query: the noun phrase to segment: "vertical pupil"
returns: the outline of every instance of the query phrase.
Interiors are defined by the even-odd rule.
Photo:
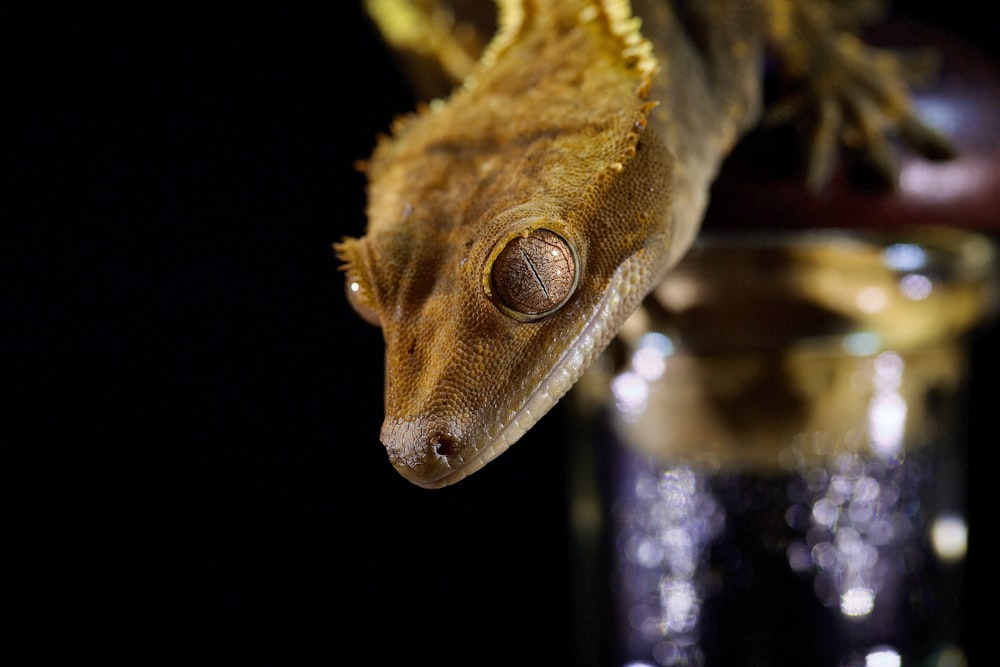
[[[561,236],[547,229],[535,229],[527,235],[511,239],[495,260],[491,273],[491,285],[494,292],[504,305],[514,311],[528,315],[542,315],[558,307],[571,295],[576,283],[576,262],[570,246]]]

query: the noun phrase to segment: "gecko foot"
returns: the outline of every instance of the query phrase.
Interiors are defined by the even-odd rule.
[[[895,187],[898,168],[898,142],[926,159],[939,160],[951,158],[955,152],[948,140],[917,116],[910,98],[910,88],[930,81],[938,70],[938,57],[930,50],[899,51],[869,46],[852,34],[833,30],[815,15],[802,12],[798,17],[809,28],[778,41],[776,46],[785,72],[797,81],[797,87],[774,104],[765,117],[765,123],[774,124],[795,120],[804,124],[809,140],[807,184],[818,191],[830,181],[840,147],[859,155],[882,186]]]

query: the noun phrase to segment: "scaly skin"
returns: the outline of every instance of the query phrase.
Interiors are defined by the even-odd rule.
[[[759,117],[760,75],[766,38],[797,15],[786,0],[690,2],[637,1],[633,4],[642,26],[624,0],[506,0],[499,3],[501,28],[456,93],[395,124],[392,137],[380,140],[366,168],[370,184],[367,235],[336,245],[346,269],[349,299],[361,315],[382,327],[386,345],[386,417],[380,436],[397,471],[421,487],[442,487],[470,475],[508,448],[564,395],[663,276],[683,255],[696,236],[711,183],[723,158]],[[811,59],[799,68],[812,71]]]

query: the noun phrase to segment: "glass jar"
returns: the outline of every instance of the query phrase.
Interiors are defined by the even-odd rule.
[[[986,237],[948,228],[920,227],[884,235],[855,232],[799,232],[782,235],[706,236],[628,322],[618,340],[574,392],[579,427],[575,460],[573,499],[582,653],[602,657],[591,664],[682,665],[807,664],[813,666],[963,665],[960,584],[968,534],[964,517],[964,446],[961,427],[966,362],[965,335],[996,310],[996,250]],[[586,572],[609,574],[610,587]]]

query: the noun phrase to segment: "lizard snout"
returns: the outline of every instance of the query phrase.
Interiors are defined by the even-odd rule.
[[[452,475],[463,467],[460,440],[439,425],[426,420],[387,418],[382,427],[380,438],[387,451],[390,461],[400,474],[413,483],[426,488],[434,488],[443,486],[453,481]]]

